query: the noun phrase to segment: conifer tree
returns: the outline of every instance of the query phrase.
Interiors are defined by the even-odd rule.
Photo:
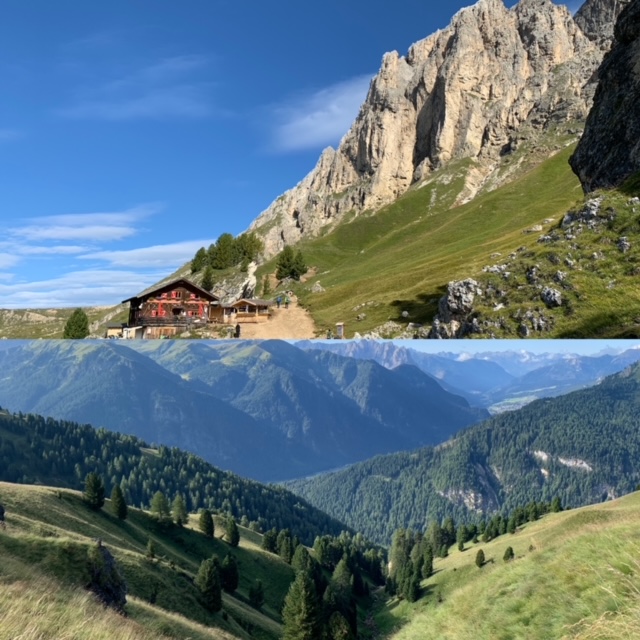
[[[178,526],[182,526],[184,524],[188,521],[188,516],[184,500],[181,494],[177,494],[174,499],[172,505],[172,514],[173,520]]]
[[[126,502],[122,491],[119,485],[115,484],[113,488],[111,495],[111,507],[113,512],[115,516],[121,520],[125,520],[128,514],[128,510]]]
[[[155,544],[151,538],[149,538],[147,543],[146,550],[146,554],[147,558],[152,559],[154,559],[156,554],[156,549]]]
[[[504,562],[508,562],[514,559],[515,556],[513,548],[510,546],[508,546],[505,551],[503,558]]]
[[[558,512],[562,511],[562,506],[560,498],[557,496],[552,500],[551,507],[551,512],[557,513]]]
[[[195,273],[199,271],[206,266],[207,262],[207,252],[205,248],[201,247],[196,253],[194,257],[191,262],[191,273]]]
[[[475,561],[476,565],[480,568],[484,565],[485,561],[485,555],[483,550],[479,549],[476,555]]]
[[[291,585],[284,602],[282,613],[283,623],[283,640],[319,640],[322,631],[321,618],[321,611],[313,581],[306,572],[298,572],[294,581]]]
[[[97,473],[91,472],[87,474],[85,481],[85,489],[83,495],[85,501],[92,509],[97,510],[101,509],[105,501],[105,488],[101,477]]]
[[[209,558],[202,561],[195,580],[195,585],[200,591],[204,606],[210,611],[214,612],[219,611],[222,607],[222,599],[220,569],[215,558]]]
[[[64,328],[63,334],[63,338],[68,339],[81,339],[86,338],[89,334],[89,321],[87,315],[81,308],[76,308],[67,321]]]
[[[158,491],[152,496],[151,507],[151,513],[155,515],[160,521],[165,521],[171,519],[171,514],[168,500],[162,491]]]
[[[232,515],[227,517],[226,523],[226,527],[225,540],[233,547],[237,547],[239,543],[240,537],[239,531],[236,523]]]
[[[226,592],[231,593],[237,589],[239,582],[239,575],[238,566],[234,556],[227,554],[221,565],[220,571],[221,583],[222,587]]]
[[[214,283],[214,278],[212,269],[208,264],[205,268],[201,284],[201,288],[206,291],[210,291],[213,287]]]
[[[213,538],[215,529],[213,518],[211,512],[207,509],[203,509],[200,511],[199,522],[199,527],[202,532],[206,537]]]

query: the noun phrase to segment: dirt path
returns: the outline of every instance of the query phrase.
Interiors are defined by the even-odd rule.
[[[254,324],[248,323],[242,324],[241,339],[309,339],[315,337],[315,326],[311,317],[308,312],[298,305],[297,301],[294,297],[286,310],[283,304],[279,310],[275,305],[272,309],[272,316],[267,322]]]

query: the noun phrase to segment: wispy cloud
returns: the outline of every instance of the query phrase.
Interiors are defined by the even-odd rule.
[[[287,102],[279,105],[273,110],[276,123],[273,138],[275,149],[284,152],[318,148],[331,144],[336,144],[347,131],[357,115],[360,107],[366,96],[372,75],[361,75],[319,90],[311,94],[294,97]]]
[[[68,118],[91,119],[118,121],[141,119],[164,119],[176,117],[201,118],[211,115],[214,111],[210,95],[213,82],[192,77],[196,73],[207,69],[208,58],[197,55],[185,55],[166,58],[152,64],[137,68],[127,73],[79,88],[71,104],[58,110],[58,114]]]
[[[11,267],[17,264],[20,260],[19,256],[18,256],[13,253],[0,253],[0,269],[6,269]]]
[[[180,266],[192,258],[199,248],[210,244],[215,241],[213,239],[186,241],[168,244],[124,250],[108,251],[99,251],[80,256],[81,259],[103,260],[114,266],[120,267],[159,268],[171,269]]]
[[[134,295],[167,275],[165,271],[140,273],[126,270],[102,270],[96,269],[71,272],[59,277],[31,282],[18,282],[7,284],[0,283],[0,293],[3,299],[3,307],[12,309],[81,306],[95,306],[117,303],[130,295]]]
[[[161,210],[161,204],[145,204],[120,212],[75,214],[70,214],[40,217],[29,220],[29,224],[8,229],[8,234],[23,241],[50,241],[54,242],[65,241],[83,241],[96,243],[120,240],[135,235],[138,231],[137,223],[146,217]]]

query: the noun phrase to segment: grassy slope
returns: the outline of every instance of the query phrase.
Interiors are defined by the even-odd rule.
[[[87,549],[98,536],[114,554],[124,574],[129,589],[128,624],[122,625],[122,638],[145,638],[160,634],[176,637],[210,638],[217,637],[254,637],[269,640],[280,636],[279,610],[293,575],[291,568],[275,556],[260,550],[260,535],[241,527],[241,544],[236,550],[219,540],[209,540],[194,530],[196,515],[186,528],[161,528],[147,513],[131,508],[129,518],[122,523],[109,513],[109,500],[101,512],[96,513],[85,507],[78,492],[30,486],[0,483],[0,500],[6,508],[7,529],[0,532],[0,554],[3,560],[0,566],[0,617],[11,615],[12,631],[8,636],[0,628],[0,638],[14,637],[27,632],[26,638],[57,637],[55,624],[78,625],[79,633],[68,637],[82,637],[80,630],[91,638],[100,638],[101,625],[112,616],[100,610],[82,590],[86,580],[85,570]],[[211,615],[201,607],[192,581],[201,560],[215,553],[222,560],[230,550],[235,555],[240,569],[240,585],[234,596],[223,594],[223,612]],[[257,577],[265,584],[265,603],[260,613],[248,605],[248,589]],[[95,629],[78,613],[67,609],[66,598],[78,603],[78,608],[96,620]],[[158,559],[152,562],[145,557],[147,540],[154,539]],[[224,532],[217,521],[216,537]],[[27,611],[33,611],[35,615],[22,615]]]
[[[299,293],[322,331],[340,319],[347,322],[347,335],[368,330],[390,319],[400,320],[402,311],[407,310],[414,321],[429,322],[436,311],[437,301],[448,281],[472,276],[480,271],[485,264],[492,264],[491,253],[499,252],[504,255],[524,245],[533,248],[538,236],[522,235],[524,230],[549,218],[559,220],[566,210],[582,199],[581,189],[567,162],[572,149],[567,148],[504,187],[478,197],[467,204],[451,209],[447,198],[438,199],[439,204],[431,209],[432,192],[439,184],[435,181],[421,188],[412,190],[374,215],[363,214],[324,237],[300,245],[309,263],[317,268],[317,278],[327,292],[310,294],[303,285]],[[366,303],[367,318],[356,324],[354,307]],[[259,270],[258,277],[274,265],[269,263]]]
[[[377,623],[384,635],[399,640],[421,639],[490,640],[546,640],[550,638],[593,639],[640,638],[640,528],[640,493],[636,492],[618,500],[558,514],[549,514],[536,523],[530,523],[513,535],[506,534],[486,544],[470,545],[462,553],[452,549],[448,558],[436,561],[434,575],[423,583],[423,597],[413,605],[393,599],[383,606],[377,616]],[[476,550],[483,548],[488,563],[480,570],[475,565]],[[503,561],[504,550],[511,545],[517,558],[508,564]]]

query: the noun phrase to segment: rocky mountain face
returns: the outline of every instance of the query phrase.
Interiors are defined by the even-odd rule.
[[[328,148],[322,154],[315,168],[295,187],[278,198],[250,227],[265,237],[266,255],[274,255],[286,244],[292,244],[340,221],[346,212],[374,210],[395,199],[413,185],[428,180],[434,172],[455,160],[470,159],[476,161],[466,172],[462,199],[469,199],[491,179],[501,157],[515,150],[521,140],[559,124],[584,119],[591,105],[595,87],[593,76],[611,39],[611,26],[621,7],[619,0],[588,0],[574,19],[567,8],[547,0],[522,0],[513,9],[507,9],[502,0],[479,0],[476,5],[460,10],[446,28],[413,45],[404,57],[395,52],[385,54],[379,73],[374,78],[358,117],[336,150]]]
[[[606,56],[599,71],[599,84],[595,95],[593,107],[588,118],[583,136],[570,162],[573,169],[578,176],[586,192],[616,186],[634,173],[640,171],[640,117],[637,106],[640,100],[640,1],[632,0],[620,14],[615,27],[615,40],[613,48]]]

